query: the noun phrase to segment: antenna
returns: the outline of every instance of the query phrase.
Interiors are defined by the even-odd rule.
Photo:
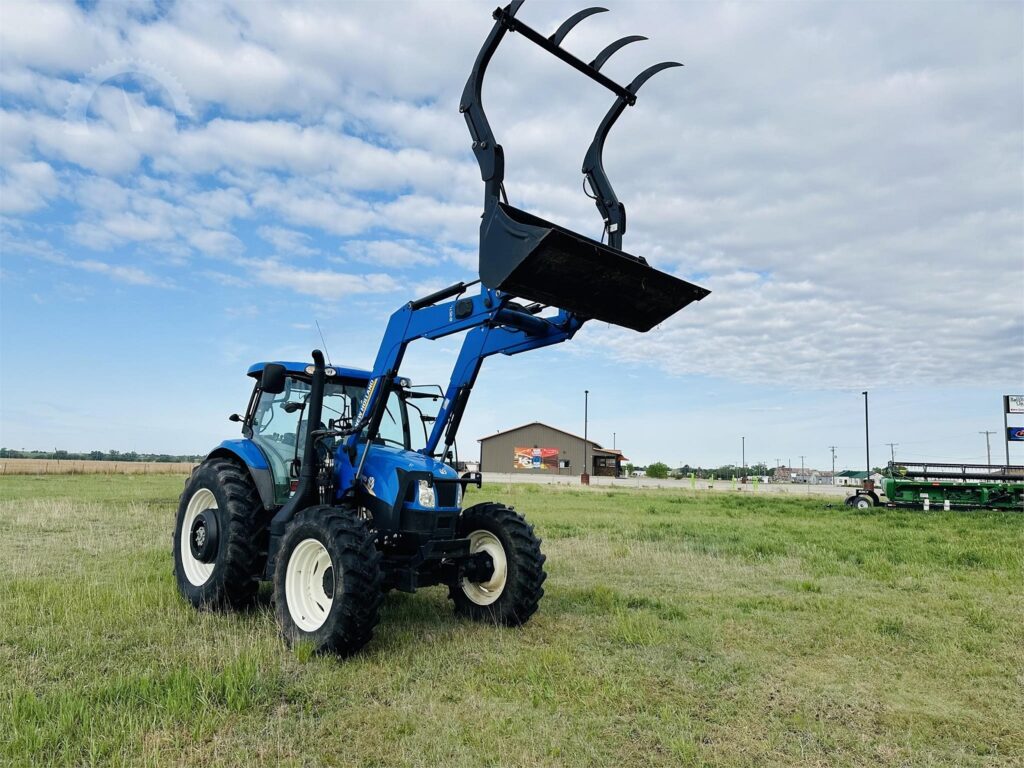
[[[315,324],[321,339],[322,345],[324,349],[327,360],[328,365],[332,365],[329,353],[322,331],[319,325],[318,320],[314,319]]]

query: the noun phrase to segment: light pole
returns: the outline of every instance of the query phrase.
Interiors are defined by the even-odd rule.
[[[804,455],[801,455],[801,478],[806,478],[804,461],[805,457]]]
[[[617,446],[616,445],[616,434],[617,433],[613,432],[613,450],[615,450]]]
[[[589,390],[585,390],[585,417],[584,440],[584,463],[583,472],[581,476],[581,484],[589,485],[588,456],[588,408]]]
[[[831,453],[832,459],[832,485],[835,485],[835,468],[836,446],[830,446]]]
[[[863,391],[865,415],[865,437],[866,459],[866,468],[867,478],[870,479],[871,472],[869,438],[868,391]]]
[[[745,449],[745,436],[741,436],[742,446],[742,471],[743,477],[746,477]]]

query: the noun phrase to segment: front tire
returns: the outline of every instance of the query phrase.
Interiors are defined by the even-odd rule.
[[[331,652],[344,656],[356,653],[370,641],[378,621],[382,595],[381,557],[375,546],[375,537],[364,520],[349,511],[328,507],[318,507],[303,511],[285,533],[275,566],[274,589],[277,619],[287,643],[310,642],[315,652]]]
[[[252,478],[244,466],[230,459],[219,457],[204,461],[188,479],[180,499],[173,539],[174,571],[178,590],[196,608],[242,608],[252,603],[256,595],[267,558],[269,514],[264,508]],[[193,546],[192,537],[205,544],[205,552]]]
[[[854,507],[858,509],[869,509],[875,507],[875,501],[871,496],[864,494],[855,497],[853,504]]]
[[[540,548],[541,541],[522,515],[501,504],[484,503],[465,509],[459,519],[458,536],[470,539],[472,552],[486,551],[490,556],[495,569],[490,578],[482,582],[474,582],[462,577],[449,586],[449,597],[453,600],[456,614],[476,620],[512,626],[522,625],[534,614],[544,593],[543,586],[546,576],[543,566],[546,559]]]

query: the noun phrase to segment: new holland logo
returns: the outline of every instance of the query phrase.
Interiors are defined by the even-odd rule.
[[[377,385],[378,379],[373,379],[369,384],[363,399],[361,403],[357,421],[361,421],[365,414],[373,393]]]

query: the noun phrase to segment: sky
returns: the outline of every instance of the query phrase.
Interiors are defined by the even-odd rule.
[[[477,438],[536,420],[579,434],[584,431],[584,390],[589,390],[588,436],[639,463],[740,464],[760,461],[830,469],[864,467],[864,390],[869,391],[871,464],[896,456],[905,460],[985,461],[988,429],[994,461],[1004,457],[1002,395],[1024,393],[1024,8],[1019,2],[687,2],[617,2],[571,31],[563,46],[585,60],[624,34],[650,37],[617,53],[601,71],[622,83],[659,60],[685,63],[653,78],[615,126],[605,150],[605,167],[629,214],[625,250],[713,292],[644,335],[592,321],[569,344],[485,362],[460,432],[461,457],[478,456]],[[411,299],[455,281],[475,279],[483,187],[457,103],[476,53],[492,25],[489,3],[5,2],[0,8],[0,440],[7,448],[202,453],[238,433],[226,416],[244,409],[252,384],[244,370],[255,360],[305,359],[325,342],[333,363],[370,367],[389,314]],[[581,188],[582,157],[611,94],[519,36],[509,35],[493,59],[484,86],[484,104],[507,161],[506,187],[512,204],[596,238],[602,219]],[[417,383],[446,383],[460,340],[413,344],[403,371]],[[527,1],[518,17],[546,34],[581,6]],[[1014,445],[1011,461],[1024,464],[1024,447]]]

